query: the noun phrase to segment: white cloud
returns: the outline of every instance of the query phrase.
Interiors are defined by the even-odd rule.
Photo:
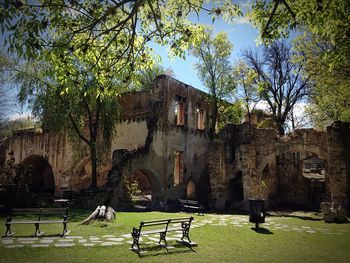
[[[9,119],[11,120],[14,120],[24,118],[33,118],[32,114],[29,112],[19,112],[9,115]]]
[[[238,18],[234,18],[233,21],[234,24],[250,24],[249,19],[248,17],[236,17]]]

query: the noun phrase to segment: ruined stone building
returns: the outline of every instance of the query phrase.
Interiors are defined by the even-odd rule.
[[[274,129],[257,129],[253,124],[230,125],[223,129],[216,140],[210,141],[208,135],[211,118],[211,107],[205,93],[165,75],[156,78],[152,89],[144,91],[126,93],[118,100],[123,107],[122,118],[116,125],[116,133],[111,142],[108,155],[99,167],[98,182],[102,192],[109,192],[112,204],[118,204],[121,198],[123,176],[137,180],[144,195],[149,195],[155,208],[180,198],[197,199],[212,208],[247,208],[249,198],[264,198],[268,206],[291,205],[301,205],[308,208],[318,208],[322,201],[327,200],[347,205],[350,192],[350,138],[349,123],[335,123],[325,131],[316,131],[312,129],[302,129],[283,137],[279,137]],[[64,136],[48,132],[18,131],[13,135],[7,150],[7,158],[13,158],[15,163],[32,164],[34,170],[31,185],[32,190],[45,189],[62,196],[67,191],[78,191],[89,186],[91,180],[89,158],[78,157],[68,139]]]
[[[123,109],[121,121],[116,124],[116,133],[111,142],[109,155],[103,164],[99,166],[98,177],[98,186],[104,186],[111,177],[114,182],[115,191],[114,198],[120,198],[117,193],[121,191],[121,174],[136,179],[143,193],[151,195],[153,205],[182,197],[195,198],[208,195],[208,156],[207,152],[209,140],[207,134],[210,121],[211,108],[207,101],[207,94],[172,78],[162,75],[157,78],[152,89],[144,91],[126,93],[118,100]],[[7,158],[14,158],[15,163],[32,164],[35,170],[31,185],[32,190],[44,189],[53,190],[57,196],[66,191],[78,191],[89,186],[91,180],[89,158],[76,158],[74,148],[66,137],[52,133],[45,133],[29,130],[15,132],[7,150]]]
[[[247,123],[240,125],[229,125],[222,131],[218,140],[210,144],[209,149],[210,183],[213,206],[220,208],[227,206],[246,207],[248,198],[264,198],[269,207],[279,206],[318,209],[322,201],[331,201],[347,208],[350,195],[350,132],[348,123],[337,122],[328,127],[326,131],[318,131],[311,129],[301,129],[293,132],[284,137],[279,137],[275,129],[259,129]]]

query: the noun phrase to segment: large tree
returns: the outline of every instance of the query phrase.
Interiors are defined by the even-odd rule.
[[[28,2],[4,0],[0,5],[0,23],[5,45],[10,51],[27,60],[35,59],[41,70],[34,70],[33,66],[19,74],[19,82],[22,86],[21,99],[31,102],[37,113],[55,120],[64,120],[66,125],[55,125],[69,128],[89,147],[92,167],[92,186],[96,187],[96,146],[99,130],[111,131],[100,123],[111,124],[102,120],[111,117],[116,110],[113,106],[117,95],[132,82],[136,72],[153,63],[147,43],[151,41],[164,45],[170,45],[173,55],[183,55],[185,50],[196,37],[197,27],[186,18],[192,12],[198,13],[204,10],[215,16],[225,13],[232,17],[241,14],[237,5],[233,5],[228,1],[224,1],[222,7],[210,10],[203,8],[203,1],[199,0],[186,1],[182,0],[163,1],[153,0],[118,0],[114,1],[40,0]]]
[[[148,90],[154,87],[154,81],[156,77],[163,74],[174,77],[174,73],[172,69],[170,68],[164,68],[161,64],[157,63],[154,63],[154,64],[139,71],[135,73],[135,77],[132,85],[135,89],[140,90]]]
[[[227,35],[225,32],[221,32],[214,36],[213,35],[213,30],[208,28],[203,28],[202,31],[201,36],[197,42],[191,47],[191,54],[200,60],[194,65],[199,77],[209,92],[213,108],[211,114],[211,125],[209,133],[209,137],[213,139],[215,134],[215,130],[218,118],[219,109],[223,101],[227,96],[232,94],[235,87],[232,79],[229,73],[232,68],[229,60],[233,46],[229,40]]]
[[[350,121],[350,56],[347,61],[345,57],[341,64],[337,63],[330,67],[331,59],[323,56],[327,51],[327,50],[332,49],[333,44],[320,36],[316,36],[310,33],[299,37],[295,42],[294,45],[297,52],[295,58],[295,60],[304,62],[304,75],[309,76],[315,85],[314,86],[309,97],[311,105],[309,107],[309,112],[314,125],[317,127],[322,128],[333,120]]]
[[[119,113],[116,97],[127,89],[127,84],[124,80],[125,72],[115,71],[115,66],[109,57],[108,53],[104,54],[100,62],[96,64],[95,56],[88,53],[78,52],[60,59],[60,51],[53,50],[40,60],[33,62],[29,62],[16,69],[16,80],[20,89],[19,98],[21,102],[26,103],[30,106],[34,115],[42,120],[43,128],[51,130],[67,132],[71,138],[80,140],[88,150],[91,164],[91,173],[92,177],[91,188],[97,187],[97,166],[99,162],[99,155],[108,143]],[[117,46],[111,46],[111,50],[117,49]],[[95,53],[100,52],[97,47]]]
[[[239,60],[235,65],[232,72],[234,80],[238,88],[238,96],[243,102],[247,118],[248,116],[248,122],[251,122],[251,113],[255,108],[260,99],[257,86],[258,84],[258,75],[255,70],[249,67],[243,60]]]
[[[311,79],[314,84],[311,94],[310,100],[313,104],[309,110],[316,126],[322,126],[333,120],[337,120],[350,121],[349,104],[350,106],[350,74],[349,70],[350,66],[350,1],[336,0],[321,1],[319,0],[304,0],[262,1],[259,0],[254,3],[250,17],[259,29],[262,35],[262,39],[267,42],[280,37],[289,35],[290,32],[297,31],[299,35],[296,42],[296,49],[298,52],[297,61],[303,61],[305,66],[303,74]]]
[[[244,53],[244,59],[246,63],[257,75],[259,79],[259,92],[262,100],[266,101],[268,107],[272,114],[275,123],[279,133],[284,134],[285,130],[285,126],[287,118],[293,109],[297,102],[301,101],[308,93],[310,87],[309,78],[305,78],[301,75],[303,66],[301,63],[292,63],[291,58],[292,54],[290,46],[285,41],[275,41],[269,46],[265,46],[261,51],[260,55],[258,51],[246,50]]]
[[[13,63],[13,61],[2,53],[0,53],[0,123],[6,120],[6,117],[8,117],[10,112],[14,105],[13,100],[14,99],[13,92],[11,95],[10,86],[10,74]]]

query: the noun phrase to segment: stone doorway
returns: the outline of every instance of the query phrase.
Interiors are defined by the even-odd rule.
[[[237,202],[240,202],[244,200],[243,181],[243,174],[241,170],[240,170],[235,173],[235,177],[229,180],[229,200],[231,204],[231,205]]]
[[[187,185],[187,190],[186,188],[187,195],[187,199],[194,200],[196,200],[196,184],[191,180],[190,180]]]
[[[146,171],[142,170],[135,170],[130,176],[131,181],[137,183],[138,192],[139,192],[136,197],[135,195],[136,202],[138,205],[151,206],[152,202],[153,195],[153,187],[151,177]]]
[[[22,176],[25,178],[22,178],[28,186],[30,191],[36,193],[54,193],[55,191],[54,174],[51,166],[47,160],[43,156],[33,155],[24,159],[21,163],[24,172]]]
[[[327,192],[327,181],[328,177],[326,173],[326,168],[327,162],[316,155],[316,154],[308,152],[287,152],[277,156],[276,158],[277,182],[282,205],[298,209],[309,209],[316,210],[320,208],[320,203],[326,200],[328,195]]]

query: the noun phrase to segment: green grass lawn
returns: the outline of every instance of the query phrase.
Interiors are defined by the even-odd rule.
[[[86,247],[78,243],[73,247],[56,247],[52,244],[48,247],[34,248],[29,245],[19,248],[7,248],[3,241],[7,239],[1,238],[0,243],[0,262],[12,263],[17,262],[107,262],[182,262],[317,262],[350,262],[350,224],[326,224],[319,217],[285,216],[272,216],[268,217],[262,231],[257,232],[252,229],[253,225],[245,221],[249,216],[239,215],[219,215],[207,214],[203,216],[195,216],[194,224],[199,226],[190,230],[190,238],[199,245],[192,250],[183,246],[177,246],[174,239],[167,242],[174,247],[167,252],[164,248],[159,248],[154,245],[140,243],[142,249],[147,252],[140,257],[135,253],[129,250],[130,244],[126,243],[130,238],[123,241],[121,245],[116,245],[104,247],[99,244],[92,247]],[[78,224],[90,213],[86,211],[71,211],[68,227],[70,231],[69,236],[80,236],[88,239],[92,236],[102,237],[106,235],[113,235],[117,237],[131,232],[133,226],[138,226],[140,221],[172,217],[183,217],[189,215],[182,213],[142,212],[117,212],[117,219],[112,223],[96,222],[87,226]],[[14,238],[21,236],[31,236],[34,232],[34,225],[20,225],[13,228],[16,233]],[[63,228],[59,225],[43,225],[42,230],[48,235],[60,233]],[[4,214],[1,218],[0,230],[2,235],[5,231],[5,218]],[[238,222],[235,226],[234,222]]]

